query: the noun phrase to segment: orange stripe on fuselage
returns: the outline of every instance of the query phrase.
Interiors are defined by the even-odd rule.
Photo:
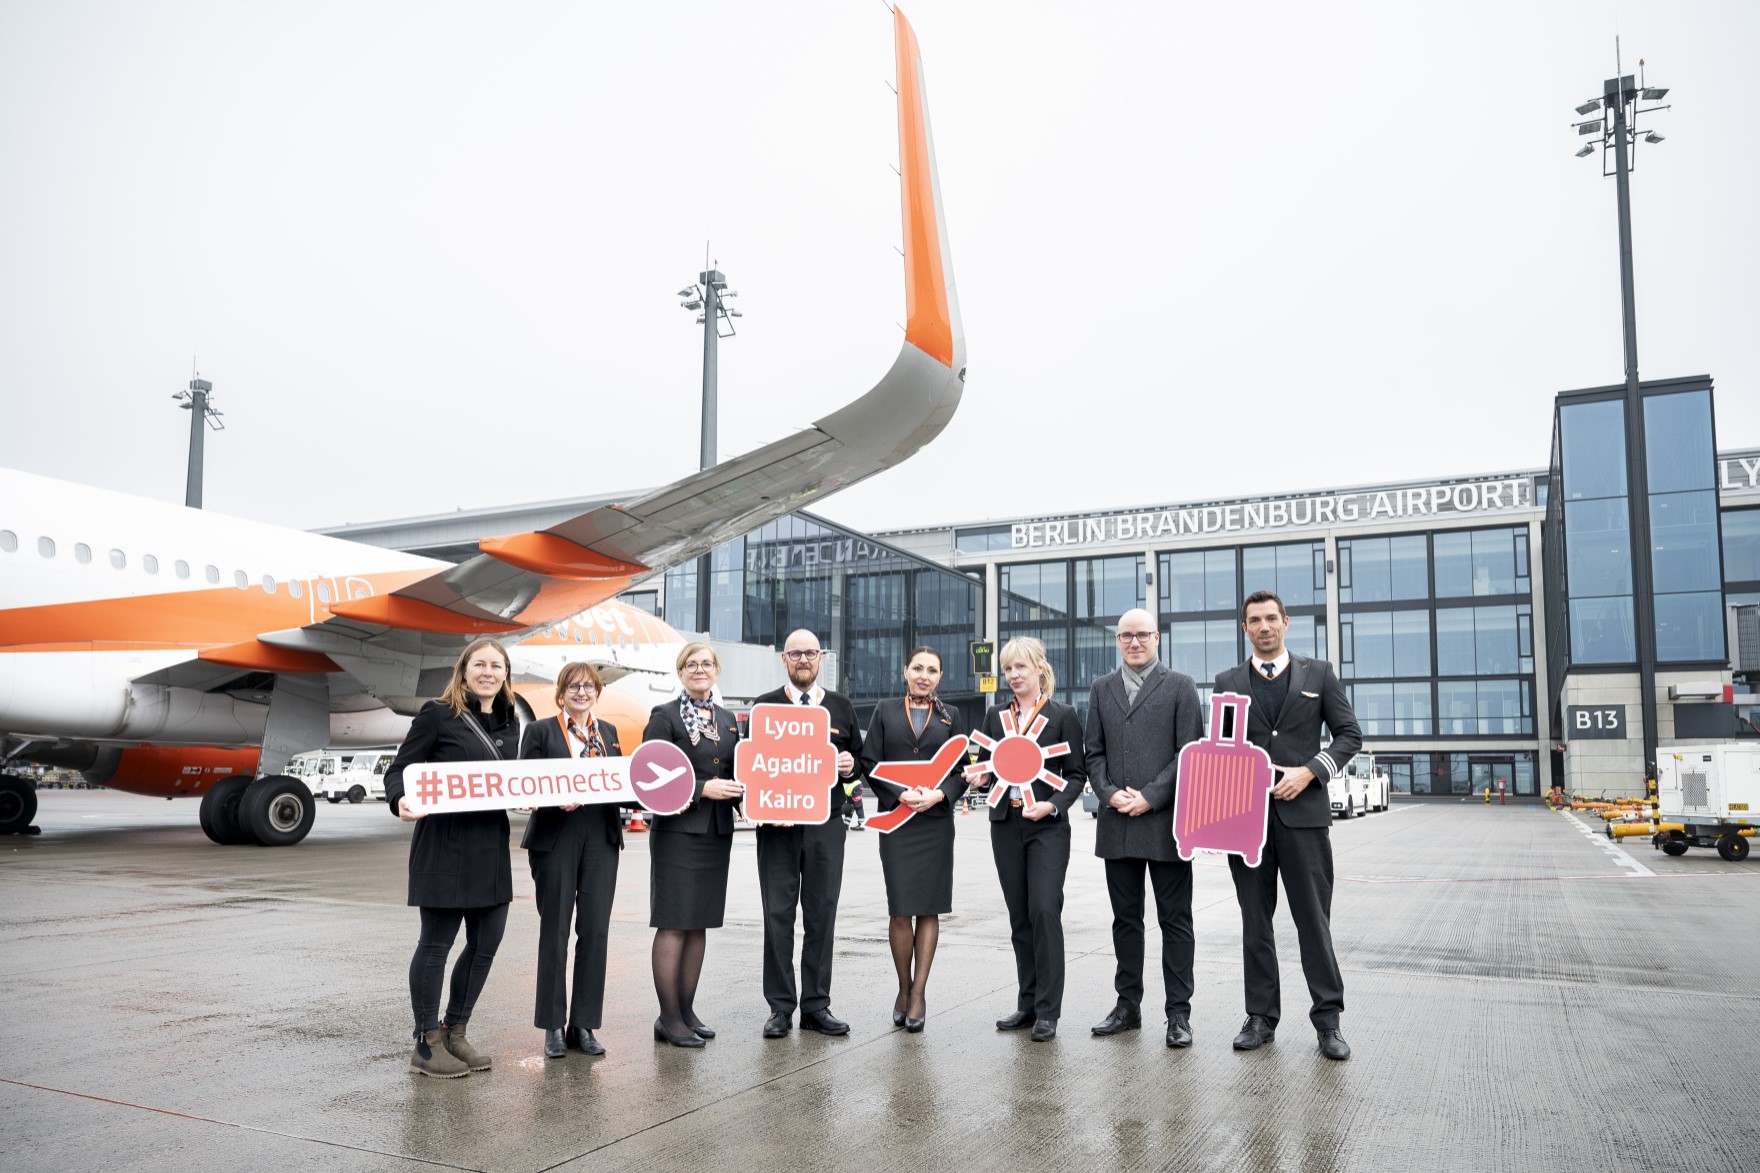
[[[920,51],[912,28],[900,9],[895,8],[901,191],[903,209],[907,327],[906,341],[950,368],[954,357],[953,330],[948,302],[937,213],[925,97],[921,77]]]

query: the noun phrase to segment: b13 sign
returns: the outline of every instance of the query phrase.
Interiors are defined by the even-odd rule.
[[[1628,735],[1625,705],[1603,705],[1599,706],[1567,706],[1564,734],[1567,740],[1598,739],[1624,740]]]

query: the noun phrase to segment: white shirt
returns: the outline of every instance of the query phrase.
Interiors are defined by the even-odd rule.
[[[1261,661],[1256,655],[1252,662],[1252,670],[1259,674],[1261,678],[1269,679],[1281,674],[1287,666],[1290,660],[1290,654],[1286,647],[1277,658],[1269,662],[1273,667],[1273,672],[1268,677],[1261,666],[1268,661]]]
[[[825,693],[823,688],[815,684],[809,692],[804,693],[798,689],[790,682],[785,682],[785,691],[792,704],[800,705],[802,695],[807,695],[812,704],[822,706]]]

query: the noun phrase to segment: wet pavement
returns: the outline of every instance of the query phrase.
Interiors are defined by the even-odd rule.
[[[924,1034],[910,1036],[890,1026],[893,980],[875,832],[850,836],[832,1008],[854,1026],[850,1037],[761,1040],[760,928],[752,835],[737,839],[726,928],[711,932],[698,1011],[721,1035],[696,1053],[653,1043],[645,838],[633,835],[619,876],[602,1059],[543,1060],[531,1018],[537,921],[522,852],[515,851],[515,914],[470,1031],[495,1070],[445,1082],[410,1075],[406,973],[417,917],[403,904],[407,831],[378,804],[322,807],[313,835],[296,849],[216,848],[198,830],[195,807],[104,792],[43,792],[37,837],[0,839],[0,1163],[21,1170],[465,1169],[1048,1170],[1072,1169],[1393,1170],[1736,1169],[1760,1147],[1760,863],[1728,864],[1708,850],[1668,859],[1640,839],[1610,845],[1587,819],[1528,806],[1412,802],[1336,827],[1335,943],[1346,978],[1349,1063],[1319,1058],[1309,1029],[1292,924],[1278,911],[1287,1014],[1274,1044],[1254,1053],[1229,1049],[1242,1015],[1238,917],[1223,861],[1200,856],[1196,881],[1197,979],[1191,1051],[1166,1049],[1158,1016],[1140,1032],[1098,1040],[1087,1031],[1113,1005],[1110,915],[1090,818],[1078,817],[1065,912],[1069,973],[1060,1037],[1042,1045],[992,1027],[1013,1005],[1013,959],[981,814],[958,819],[955,915],[944,919]]]

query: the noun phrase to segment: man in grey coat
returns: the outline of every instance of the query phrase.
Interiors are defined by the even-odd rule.
[[[1159,634],[1152,616],[1137,608],[1120,617],[1117,634],[1123,665],[1092,684],[1087,722],[1090,783],[1100,801],[1095,854],[1104,860],[1113,918],[1117,1005],[1092,1031],[1100,1037],[1140,1028],[1145,948],[1145,871],[1153,888],[1161,933],[1168,1047],[1188,1048],[1193,1040],[1189,1021],[1194,953],[1191,864],[1178,858],[1172,830],[1179,750],[1203,735],[1199,696],[1192,678],[1162,666],[1158,654]]]

